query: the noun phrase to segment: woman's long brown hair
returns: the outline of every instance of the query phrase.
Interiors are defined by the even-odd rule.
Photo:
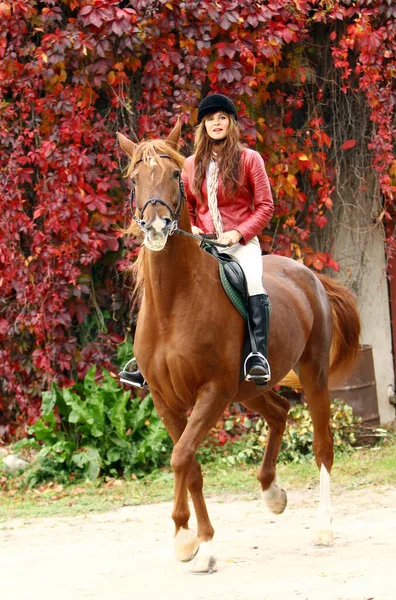
[[[240,176],[240,160],[241,154],[244,148],[240,141],[240,132],[238,124],[233,117],[227,115],[230,122],[227,136],[217,151],[219,163],[219,171],[221,175],[223,186],[228,192],[233,193],[237,190]],[[194,194],[203,201],[201,190],[206,173],[213,151],[213,142],[206,131],[205,124],[205,120],[211,115],[206,115],[196,130],[194,143],[195,169],[193,187]]]

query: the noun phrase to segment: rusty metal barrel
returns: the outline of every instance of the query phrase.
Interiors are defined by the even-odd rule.
[[[330,385],[329,391],[331,400],[340,399],[352,407],[354,415],[360,416],[363,424],[370,425],[378,425],[380,421],[379,418],[377,394],[372,347],[369,345],[362,345],[359,351],[352,369],[347,376],[337,381],[334,385]]]

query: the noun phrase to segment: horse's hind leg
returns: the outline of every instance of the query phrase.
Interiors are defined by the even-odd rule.
[[[317,518],[316,531],[314,535],[314,544],[320,546],[329,546],[333,544],[332,517],[330,490],[330,474],[333,463],[333,437],[329,426],[330,418],[330,403],[328,387],[327,367],[323,369],[311,358],[308,362],[300,361],[300,378],[312,420],[314,432],[313,448],[317,465],[320,470],[320,499]]]
[[[289,401],[272,390],[271,390],[262,395],[242,402],[249,410],[259,413],[265,418],[269,428],[269,434],[265,452],[262,463],[258,470],[257,477],[260,482],[262,491],[262,496],[268,507],[273,513],[278,514],[282,513],[285,509],[287,502],[286,492],[276,483],[276,465],[283,434],[285,429],[288,411],[289,411]]]

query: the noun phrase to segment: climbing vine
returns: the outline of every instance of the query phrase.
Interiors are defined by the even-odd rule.
[[[374,218],[387,220],[395,189],[396,165],[393,155],[396,8],[391,0],[272,0],[249,2],[242,0],[133,0],[2,0],[0,10],[0,435],[22,435],[37,415],[40,394],[54,380],[63,387],[84,376],[93,362],[114,370],[115,347],[125,337],[131,318],[123,273],[137,253],[133,240],[122,240],[119,232],[129,219],[121,159],[115,143],[115,130],[122,130],[134,139],[166,135],[178,114],[183,121],[184,153],[190,152],[199,101],[208,93],[215,90],[230,95],[237,104],[245,143],[255,147],[264,155],[276,202],[276,212],[270,227],[260,236],[263,250],[293,257],[316,269],[339,268],[330,248],[315,245],[315,233],[325,230],[333,207],[338,174],[336,156],[345,156],[347,163],[364,146],[366,172],[375,174],[383,210]],[[367,125],[363,132],[342,121],[334,128],[334,90],[348,108],[358,97]]]

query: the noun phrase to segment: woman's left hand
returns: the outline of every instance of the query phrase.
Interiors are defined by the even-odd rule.
[[[242,239],[242,235],[239,231],[235,230],[230,230],[232,231],[224,232],[217,240],[217,242],[229,246],[236,244]]]

